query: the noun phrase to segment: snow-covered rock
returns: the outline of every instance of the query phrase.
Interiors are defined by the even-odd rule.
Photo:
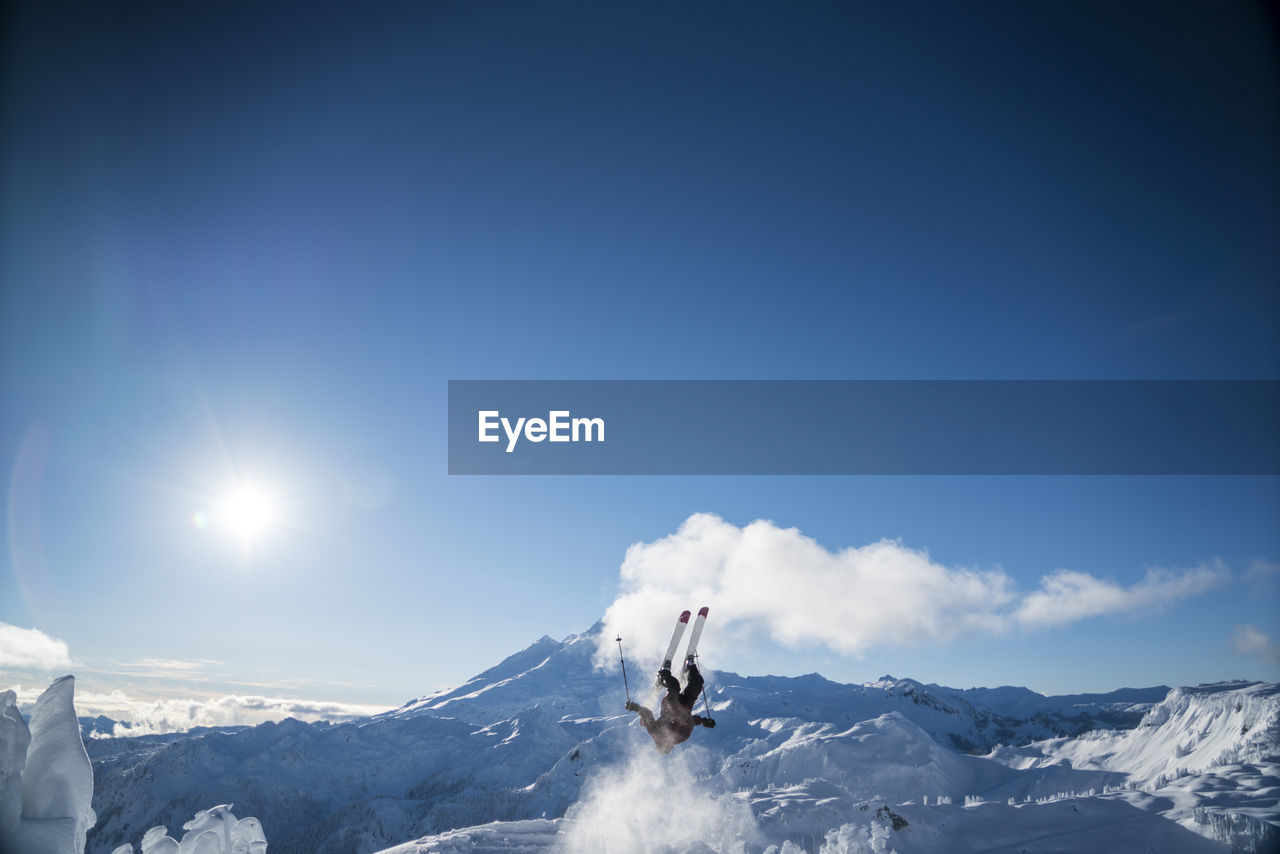
[[[16,694],[12,691],[0,692],[0,840],[11,839],[16,835],[21,817],[22,807],[22,775],[30,742],[30,732],[16,705]]]
[[[74,706],[74,678],[66,675],[54,681],[38,698],[28,723],[24,723],[14,704],[12,691],[0,696],[0,827],[0,849],[33,854],[84,854],[87,832],[96,821],[91,804],[93,793],[93,771],[81,737]],[[14,811],[15,791],[20,792],[20,811],[15,822]]]

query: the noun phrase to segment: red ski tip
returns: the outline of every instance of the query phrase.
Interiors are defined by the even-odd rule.
[[[703,606],[698,612],[698,617],[707,617],[709,612],[709,606]]]
[[[689,620],[691,615],[690,611],[686,610],[680,615],[679,620],[680,623],[687,623]]]

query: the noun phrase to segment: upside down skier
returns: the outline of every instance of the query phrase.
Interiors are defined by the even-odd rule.
[[[661,701],[660,716],[655,719],[651,710],[632,701],[627,702],[625,708],[637,713],[659,752],[665,754],[671,751],[674,746],[687,740],[691,735],[695,726],[701,725],[710,728],[715,726],[715,721],[693,713],[693,708],[704,685],[704,680],[693,661],[686,662],[687,683],[682,691],[677,679],[672,675],[668,666],[664,666],[657,676],[667,692]]]

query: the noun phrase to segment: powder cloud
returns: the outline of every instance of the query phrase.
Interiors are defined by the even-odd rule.
[[[712,791],[706,780],[709,769],[701,767],[694,750],[663,758],[646,745],[630,756],[622,766],[604,769],[585,784],[583,797],[567,812],[560,849],[565,854],[648,854],[652,852],[740,852],[759,839],[758,825],[747,802],[729,793]]]

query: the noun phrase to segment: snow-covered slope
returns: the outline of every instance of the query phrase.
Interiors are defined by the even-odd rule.
[[[996,761],[1032,774],[1070,770],[1078,780],[1096,774],[1095,787],[1123,786],[1130,800],[1146,803],[1152,794],[1167,802],[1163,814],[1189,828],[1210,828],[1225,838],[1274,838],[1280,819],[1280,685],[1236,682],[1175,689],[1163,702],[1150,709],[1136,729],[1120,732],[1093,732],[1077,738],[1049,740],[1019,748],[1000,749],[991,754]]]
[[[1173,690],[1167,699],[1150,710],[1135,729],[1123,732],[1095,732],[1076,739],[1057,739],[1038,746],[1050,762],[1070,762],[1073,767],[1123,772],[1138,786],[1159,788],[1164,782],[1227,765],[1265,762],[1280,755],[1280,684],[1224,683]]]
[[[617,714],[618,705],[612,695],[622,687],[593,668],[591,661],[596,635],[603,625],[598,622],[592,629],[557,642],[546,635],[524,650],[515,654],[456,688],[435,693],[412,701],[379,717],[403,719],[423,714],[445,715],[480,721],[500,720],[522,710],[537,706],[547,711],[579,716],[583,714]]]
[[[1010,776],[1007,770],[993,763],[944,748],[899,712],[890,712],[843,730],[828,724],[776,719],[760,722],[772,731],[766,737],[751,741],[725,761],[723,773],[734,787],[756,791],[798,785],[817,778],[837,786],[850,798],[865,800],[883,798],[897,804],[929,794],[963,799],[966,794],[991,789]]]
[[[815,675],[792,678],[710,673],[708,694],[719,725],[660,758],[632,714],[624,713],[621,676],[592,670],[593,631],[558,642],[546,637],[456,689],[421,698],[383,715],[344,725],[270,724],[235,733],[208,733],[167,740],[95,740],[89,745],[97,767],[99,824],[90,837],[90,854],[108,854],[140,827],[175,823],[204,804],[234,801],[264,821],[274,854],[361,854],[401,844],[397,851],[534,851],[762,850],[788,844],[807,850],[979,851],[997,842],[1034,850],[1128,850],[1097,845],[1109,826],[1116,838],[1157,837],[1174,842],[1151,850],[1227,850],[1210,836],[1260,837],[1275,820],[1277,686],[1225,685],[1173,691],[1160,688],[1054,698],[1015,688],[957,690],[888,677],[865,685],[839,684]],[[1155,761],[1166,750],[1184,750],[1182,769],[1196,776],[1173,780],[1177,766]],[[1082,728],[1108,726],[1130,728],[1081,734]]]

